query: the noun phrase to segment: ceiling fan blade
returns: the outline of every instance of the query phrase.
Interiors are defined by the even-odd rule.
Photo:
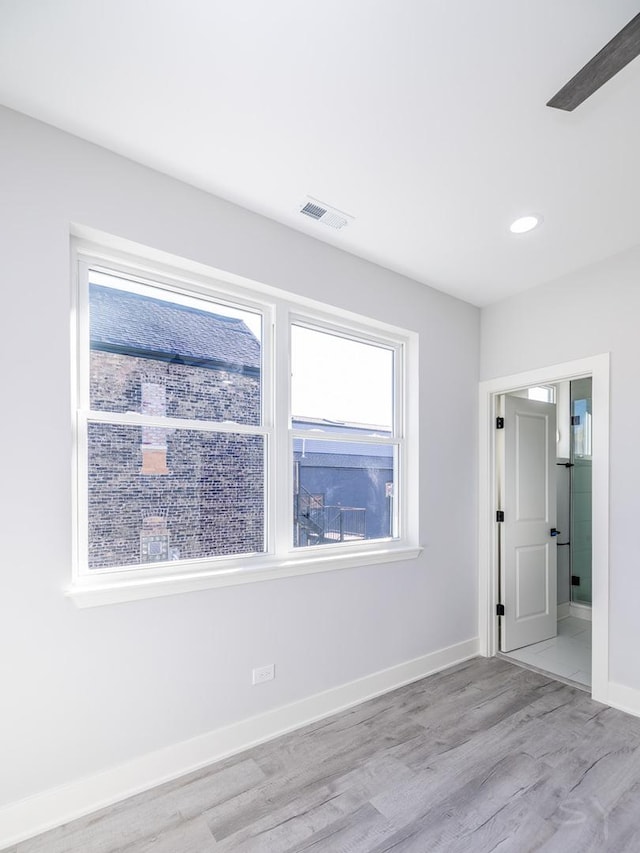
[[[568,111],[572,111],[630,62],[640,54],[640,14],[638,14],[615,36],[566,84],[549,100],[547,106]]]

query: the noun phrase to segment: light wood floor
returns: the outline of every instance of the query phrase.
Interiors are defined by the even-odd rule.
[[[396,853],[444,851],[448,853],[526,853],[532,851],[571,853],[640,853],[640,720],[591,701],[587,693],[500,660],[475,659],[173,782],[18,845],[11,853],[200,853],[309,851],[313,853]]]

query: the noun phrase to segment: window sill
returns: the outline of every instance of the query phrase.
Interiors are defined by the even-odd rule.
[[[403,546],[395,548],[388,547],[356,553],[304,556],[283,560],[265,559],[260,564],[249,567],[219,569],[149,578],[126,579],[120,576],[107,579],[104,575],[75,582],[65,591],[78,607],[85,608],[190,592],[221,587],[362,566],[414,559],[424,550],[419,546]]]

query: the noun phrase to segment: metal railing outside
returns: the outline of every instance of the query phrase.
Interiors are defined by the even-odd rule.
[[[366,538],[366,508],[334,506],[308,506],[296,516],[296,522],[304,528],[306,532],[307,544],[315,544],[331,542],[360,540]]]

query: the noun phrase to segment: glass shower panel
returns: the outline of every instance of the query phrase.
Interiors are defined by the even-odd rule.
[[[571,520],[572,602],[591,605],[592,600],[592,462],[591,432],[592,414],[592,378],[571,381],[571,461],[573,462],[571,496]]]

